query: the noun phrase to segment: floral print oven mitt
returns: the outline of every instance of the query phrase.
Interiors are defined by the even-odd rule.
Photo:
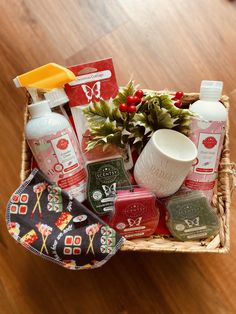
[[[70,198],[68,194],[62,190],[55,184],[50,183],[46,177],[37,169],[34,169],[30,175],[11,197],[7,207],[6,219],[8,230],[15,240],[34,253],[67,268],[76,270],[94,268],[101,266],[112,256],[116,253],[125,240],[99,218],[75,199]]]

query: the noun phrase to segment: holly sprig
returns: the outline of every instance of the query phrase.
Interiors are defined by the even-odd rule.
[[[121,89],[115,99],[108,101],[100,100],[100,102],[94,102],[87,106],[83,111],[87,119],[91,136],[87,148],[88,151],[98,145],[104,145],[105,148],[108,144],[113,144],[119,147],[124,148],[126,144],[130,144],[131,148],[136,149],[140,152],[155,131],[162,128],[173,129],[187,135],[189,130],[190,123],[190,119],[193,114],[187,109],[181,109],[183,93],[179,91],[172,97],[168,92],[162,93],[145,93],[141,90],[136,88],[133,81],[130,81],[127,86]]]
[[[113,102],[116,107],[119,107],[121,103],[126,103],[127,97],[134,95],[135,91],[135,88],[133,80],[129,81],[127,85],[119,91],[117,96],[114,98]]]

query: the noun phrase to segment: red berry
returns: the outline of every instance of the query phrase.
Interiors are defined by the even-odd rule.
[[[126,102],[128,106],[131,105],[133,105],[135,103],[134,96],[128,96]]]
[[[142,98],[144,94],[142,90],[138,90],[135,92],[135,96],[136,96],[141,99]]]
[[[121,103],[123,104],[120,104],[119,108],[121,112],[126,112],[128,107],[126,103]]]
[[[174,97],[176,99],[182,99],[184,95],[185,94],[181,91],[177,91]]]
[[[174,104],[175,106],[180,108],[182,105],[182,103],[180,99],[179,99],[175,101]]]
[[[134,101],[134,105],[136,105],[140,103],[141,102],[141,98],[137,97],[139,96],[135,96],[133,97]]]
[[[130,105],[129,107],[128,105],[127,112],[130,113],[135,113],[136,111],[136,106],[134,105]]]

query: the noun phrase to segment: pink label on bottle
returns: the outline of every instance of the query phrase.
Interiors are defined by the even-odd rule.
[[[28,143],[36,160],[41,171],[48,177],[50,181],[55,182],[63,189],[68,191],[73,196],[80,200],[84,199],[86,177],[86,173],[83,164],[83,160],[79,149],[78,142],[72,129],[64,129],[50,135],[34,139],[29,139]]]
[[[191,127],[190,138],[195,144],[198,150],[198,155],[196,159],[193,164],[192,168],[185,181],[185,186],[191,189],[195,190],[199,190],[206,191],[205,193],[207,197],[211,198],[217,175],[218,168],[224,137],[225,121],[207,121],[194,118],[193,117]]]

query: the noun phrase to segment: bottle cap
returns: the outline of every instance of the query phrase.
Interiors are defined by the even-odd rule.
[[[64,104],[68,102],[69,100],[69,99],[66,94],[63,88],[56,88],[51,91],[44,94],[45,98],[45,99],[49,101],[49,104],[50,108],[53,108]]]
[[[200,99],[203,100],[207,100],[218,101],[222,95],[223,83],[222,81],[210,81],[204,80],[201,82],[200,93]]]
[[[51,113],[51,110],[49,106],[49,102],[46,100],[38,102],[37,102],[30,105],[28,107],[31,117],[34,118],[40,117],[46,114]]]

